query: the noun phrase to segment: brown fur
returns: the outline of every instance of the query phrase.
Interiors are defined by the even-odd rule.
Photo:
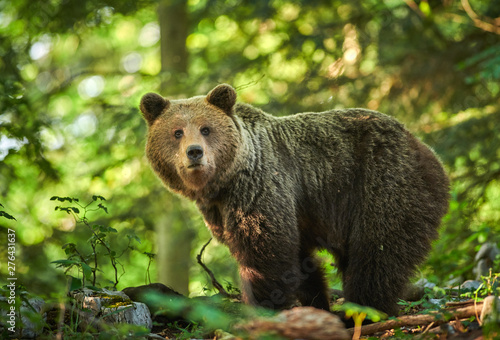
[[[391,314],[397,311],[397,302],[410,276],[424,259],[431,248],[431,241],[437,237],[437,229],[448,206],[448,179],[434,153],[393,118],[377,112],[361,109],[336,110],[320,113],[305,113],[277,118],[249,105],[235,104],[236,92],[228,85],[219,85],[206,96],[169,101],[156,94],[146,94],[141,101],[141,110],[149,126],[146,152],[154,170],[168,188],[195,201],[204,216],[207,225],[218,240],[226,244],[239,263],[245,302],[275,308],[285,308],[299,299],[301,304],[330,309],[322,270],[314,258],[315,249],[323,248],[335,255],[342,278],[346,298],[350,301],[374,307]],[[189,157],[189,148],[195,148],[199,158]],[[182,131],[182,137],[175,138],[176,131]]]

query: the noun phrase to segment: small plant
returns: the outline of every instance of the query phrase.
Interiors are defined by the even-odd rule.
[[[401,300],[397,303],[404,308],[403,311],[404,314],[416,313],[423,314],[427,313],[431,311],[439,309],[439,306],[429,300],[434,299],[448,299],[450,298],[443,289],[438,287],[424,289],[424,294],[420,300],[416,301],[409,301]]]
[[[333,308],[334,311],[344,311],[346,318],[353,318],[354,324],[354,331],[352,339],[359,339],[361,335],[361,328],[363,321],[367,318],[375,322],[382,320],[387,318],[387,315],[371,307],[363,306],[350,302],[346,302],[341,305],[335,305]]]
[[[148,252],[144,252],[143,254],[147,256],[149,260],[148,263],[146,271],[146,278],[145,283],[147,284],[151,284],[150,266],[156,255],[156,254]]]
[[[207,333],[197,322],[193,322],[187,325],[182,325],[180,322],[176,321],[177,322],[169,323],[167,326],[180,332],[175,335],[175,339],[200,339],[204,338]]]
[[[101,203],[106,199],[101,196],[94,195],[89,203],[85,204],[81,204],[78,198],[52,196],[51,201],[67,202],[73,205],[69,206],[56,206],[55,211],[63,211],[73,216],[77,224],[82,224],[86,226],[90,232],[91,236],[87,241],[90,245],[92,249],[91,253],[87,254],[82,251],[76,243],[68,243],[62,246],[68,258],[51,262],[60,267],[66,268],[65,273],[76,267],[82,274],[82,280],[70,276],[70,291],[86,285],[86,280],[90,281],[92,287],[96,286],[99,259],[100,255],[108,257],[110,263],[114,270],[113,288],[116,288],[119,281],[118,264],[118,260],[127,250],[132,249],[131,242],[135,240],[140,243],[140,239],[134,234],[127,234],[129,240],[127,245],[119,254],[111,248],[109,240],[109,235],[113,233],[117,233],[117,230],[111,227],[91,223],[87,216],[89,212],[102,210],[107,214],[109,209]],[[104,250],[102,255],[98,250]]]
[[[478,288],[479,292],[478,292],[480,296],[485,296],[492,295],[499,296],[500,294],[500,273],[493,273],[493,271],[490,267],[489,275],[487,276],[483,276],[481,277],[483,282],[481,286]]]

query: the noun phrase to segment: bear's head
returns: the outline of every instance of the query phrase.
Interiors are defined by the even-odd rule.
[[[148,93],[141,98],[140,109],[148,125],[148,137],[146,149],[147,156],[154,170],[166,185],[174,191],[190,196],[206,187],[209,182],[219,180],[221,175],[232,166],[239,144],[240,136],[238,127],[233,115],[233,110],[236,100],[236,92],[230,85],[221,84],[210,91],[207,96],[201,96],[179,100],[168,100],[155,93]]]

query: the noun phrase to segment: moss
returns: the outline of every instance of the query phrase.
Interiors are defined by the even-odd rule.
[[[117,308],[121,306],[124,306],[133,305],[133,301],[129,299],[125,299],[122,297],[118,295],[112,295],[101,293],[97,295],[101,298],[101,306],[105,308]]]

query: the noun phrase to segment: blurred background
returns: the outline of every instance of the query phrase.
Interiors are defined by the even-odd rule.
[[[0,196],[1,209],[17,219],[0,218],[0,232],[6,236],[8,227],[16,230],[16,273],[20,282],[31,292],[47,297],[64,295],[67,282],[63,270],[50,262],[67,258],[63,245],[73,242],[83,253],[91,253],[88,228],[63,211],[54,211],[61,202],[49,200],[52,196],[77,197],[83,205],[92,201],[92,194],[106,197],[107,215],[102,209],[85,214],[90,223],[112,227],[118,232],[109,234],[109,243],[116,252],[132,247],[119,258],[119,289],[147,283],[148,253],[156,254],[149,271],[152,282],[162,282],[185,294],[198,295],[214,293],[208,277],[194,259],[210,235],[193,204],[168,192],[153,174],[144,155],[146,125],[137,109],[142,94],[155,91],[170,99],[205,94],[219,83],[230,83],[237,89],[240,101],[255,105],[274,115],[362,106],[397,117],[438,153],[452,179],[452,202],[433,252],[417,276],[445,286],[450,280],[473,278],[474,256],[484,242],[500,242],[500,1],[471,0],[261,1],[237,0],[164,0],[160,1],[104,0],[58,1],[0,0]],[[225,247],[212,241],[202,258],[223,285],[238,285],[236,264]],[[103,257],[98,274],[98,284],[105,287],[114,277],[112,266]],[[7,241],[4,235],[0,243],[1,283],[7,282]],[[331,257],[322,253],[333,287],[339,287]],[[67,274],[82,276],[75,268]]]

